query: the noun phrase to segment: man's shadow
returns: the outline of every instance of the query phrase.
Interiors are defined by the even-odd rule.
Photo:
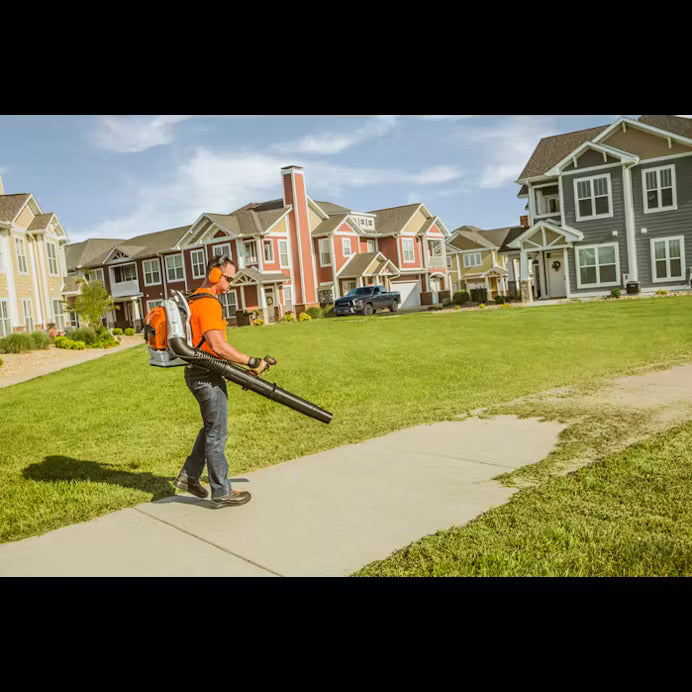
[[[53,455],[45,457],[42,462],[30,464],[22,472],[23,477],[30,480],[46,482],[65,481],[86,481],[112,484],[144,491],[152,494],[152,501],[175,495],[175,489],[172,483],[174,476],[168,477],[158,476],[148,472],[135,472],[127,469],[136,469],[139,465],[133,464],[124,466],[81,460],[65,456]]]

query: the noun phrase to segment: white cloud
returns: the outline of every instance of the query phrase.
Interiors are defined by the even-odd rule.
[[[243,152],[218,153],[199,147],[190,158],[181,164],[168,180],[156,185],[137,186],[132,205],[132,212],[119,218],[105,220],[87,230],[70,232],[72,242],[89,237],[118,237],[125,238],[193,223],[203,212],[228,213],[250,202],[276,199],[282,195],[280,169],[287,164],[286,159],[270,153]],[[344,199],[346,189],[395,184],[430,186],[460,178],[462,172],[450,166],[438,166],[412,173],[396,169],[354,168],[338,166],[322,161],[304,164],[308,194],[314,199],[325,199],[338,203]],[[299,161],[293,160],[296,165],[304,165]]]
[[[93,138],[96,144],[102,148],[112,151],[127,153],[140,152],[155,146],[169,143],[173,138],[173,131],[176,124],[191,116],[162,115],[160,116],[100,116],[97,125]]]
[[[371,139],[383,136],[392,130],[396,125],[396,118],[392,116],[376,116],[360,127],[350,132],[336,132],[327,130],[308,135],[297,140],[272,145],[271,150],[280,153],[286,153],[293,152],[297,153],[325,155],[334,154]]]
[[[552,117],[542,116],[513,116],[492,123],[489,127],[476,125],[462,129],[457,134],[458,141],[473,148],[478,147],[479,159],[482,165],[477,177],[477,186],[481,188],[497,188],[515,180],[526,164],[541,138],[555,134]]]

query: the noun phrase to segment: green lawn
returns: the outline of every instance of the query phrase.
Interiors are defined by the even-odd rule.
[[[463,527],[455,527],[421,539],[385,560],[373,563],[358,572],[356,576],[460,576],[527,577],[532,576],[581,577],[692,576],[692,421],[597,463],[560,478],[552,478],[535,488],[525,489],[513,496],[507,504],[494,508]]]
[[[345,318],[229,330],[229,341],[252,355],[274,355],[280,363],[266,378],[334,413],[332,424],[325,425],[229,383],[229,458],[231,478],[250,470],[423,423],[451,419],[462,413],[553,387],[593,382],[652,363],[671,363],[692,359],[691,295],[632,301],[617,301],[525,308]],[[0,542],[16,540],[174,493],[170,483],[183,463],[200,426],[198,407],[183,382],[182,367],[168,370],[148,366],[144,345],[0,390],[1,445],[0,450]]]

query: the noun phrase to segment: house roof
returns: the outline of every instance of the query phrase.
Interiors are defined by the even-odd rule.
[[[486,237],[481,230],[476,227],[470,226],[461,226],[453,231],[451,238],[448,242],[454,247],[461,250],[466,250],[482,248],[489,249],[496,249],[497,246],[492,237]]]
[[[0,195],[0,222],[12,222],[30,196],[30,193],[19,193],[21,194]]]
[[[377,210],[369,212],[376,215],[375,227],[377,234],[388,235],[396,233],[400,231],[412,217],[416,210],[420,207],[420,203],[407,205]]]
[[[348,213],[352,211],[352,210],[339,205],[328,202],[324,202],[316,201],[316,203],[323,211],[329,215],[338,214]]]
[[[120,239],[107,239],[91,238],[84,241],[65,245],[65,250],[66,266],[68,271],[81,267],[97,266],[103,264],[103,260],[118,243],[124,243],[128,241]]]
[[[331,216],[323,221],[313,230],[311,234],[313,237],[322,236],[336,230],[348,217],[348,214],[340,214]]]
[[[50,221],[54,215],[54,211],[49,213],[46,213],[35,216],[27,230],[32,231],[45,229]]]
[[[254,281],[261,283],[282,282],[287,280],[287,276],[280,272],[273,272],[263,273],[256,269],[252,268],[243,268],[238,270],[231,284],[231,285],[235,285],[236,278],[244,276],[243,275],[247,276]]]
[[[612,125],[611,124],[543,138],[539,142],[530,158],[517,180],[543,175],[555,165],[579,146],[592,139]],[[636,120],[645,125],[649,125],[685,137],[692,139],[692,119],[666,115],[642,115]],[[522,187],[519,194],[524,194],[526,190]]]
[[[377,256],[380,252],[374,252],[354,254],[351,258],[349,262],[345,265],[340,274],[341,278],[357,277],[362,275],[363,273]]]

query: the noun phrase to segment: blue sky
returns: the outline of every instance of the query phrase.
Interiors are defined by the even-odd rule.
[[[619,115],[391,116],[198,116],[149,115],[123,116],[11,116],[0,116],[0,173],[6,194],[32,192],[45,213],[54,210],[73,243],[91,237],[128,237],[193,223],[202,212],[227,213],[249,202],[281,197],[280,167],[291,164],[304,166],[308,194],[317,201],[327,201],[363,211],[421,202],[452,231],[464,223],[488,229],[518,224],[526,201],[518,199],[515,181],[541,137],[612,123]]]

